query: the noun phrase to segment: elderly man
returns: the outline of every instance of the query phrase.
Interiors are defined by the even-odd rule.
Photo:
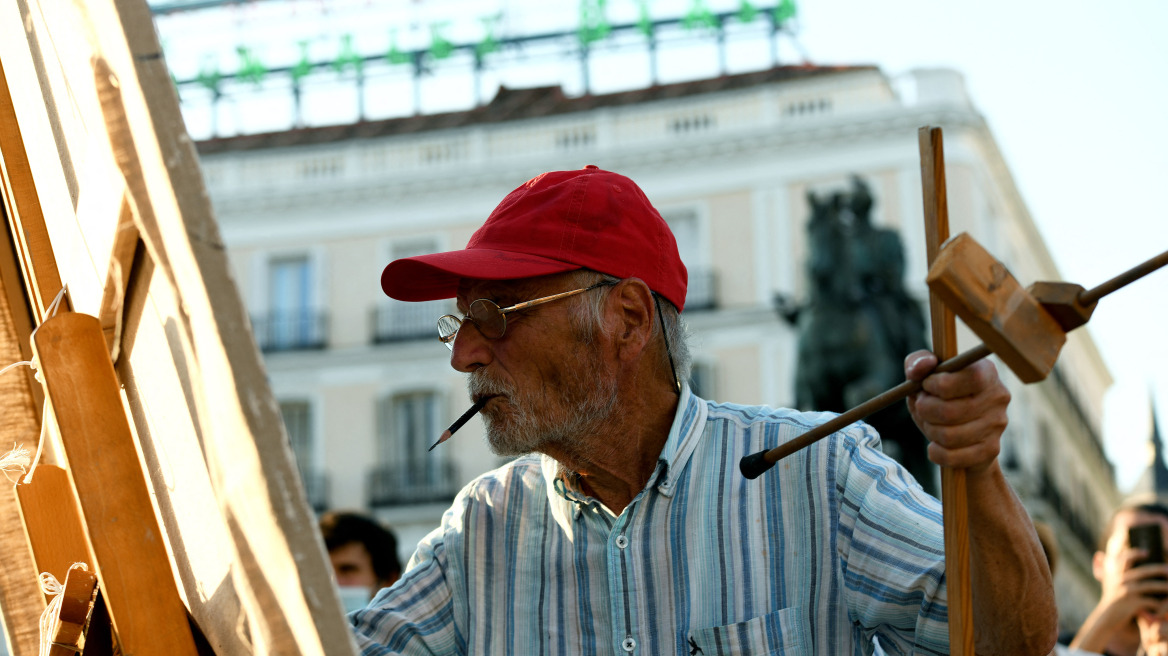
[[[690,358],[679,316],[686,296],[686,272],[666,223],[631,179],[590,166],[582,170],[545,173],[507,195],[463,250],[396,260],[382,274],[386,294],[409,302],[456,297],[460,314],[439,319],[440,338],[451,350],[451,365],[468,376],[469,395],[483,406],[489,442],[499,455],[526,455],[469,483],[414,555],[401,580],[351,617],[363,654],[839,654],[872,653],[876,641],[888,653],[947,654],[947,611],[940,508],[897,464],[880,453],[878,436],[864,424],[853,425],[796,454],[755,482],[738,474],[739,458],[789,440],[828,418],[824,414],[711,402],[695,397],[685,384]],[[967,468],[972,572],[980,654],[1046,654],[1054,643],[1056,612],[1049,573],[1030,519],[1007,484],[996,461],[1009,397],[990,362],[960,372],[930,377],[910,407],[938,464]],[[935,358],[921,351],[907,358],[906,375],[921,380],[936,364]]]

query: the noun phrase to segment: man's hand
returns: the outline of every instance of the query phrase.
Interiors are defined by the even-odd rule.
[[[1000,450],[1000,438],[1007,424],[1007,408],[1011,395],[999,378],[994,364],[983,359],[960,371],[935,375],[924,380],[921,391],[908,398],[908,407],[917,425],[930,441],[928,452],[930,460],[941,466],[968,469],[975,473],[984,469],[994,462]],[[905,374],[908,379],[921,381],[939,364],[933,353],[922,350],[910,354],[905,360]]]

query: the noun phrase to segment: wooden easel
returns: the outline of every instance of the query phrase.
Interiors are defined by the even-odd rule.
[[[37,574],[49,571],[66,587],[54,655],[84,654],[353,654],[352,639],[340,610],[314,517],[309,508],[221,241],[145,1],[95,0],[75,4],[43,0],[0,0],[0,206],[7,223],[0,236],[0,366],[35,358],[44,387],[27,368],[0,376],[0,452],[19,444],[42,452],[30,482],[0,493],[0,606],[13,656],[38,654],[38,618],[47,605]],[[69,294],[50,312],[52,302],[66,285]],[[89,574],[70,566],[85,562]]]

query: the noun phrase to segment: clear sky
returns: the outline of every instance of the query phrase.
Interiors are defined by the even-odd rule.
[[[1065,280],[1092,287],[1168,248],[1168,208],[1159,194],[1168,171],[1168,0],[1118,0],[1114,2],[998,0],[959,2],[936,0],[803,0],[798,2],[798,49],[783,45],[785,62],[804,55],[814,64],[875,64],[892,77],[916,67],[951,67],[963,73],[973,102],[987,120],[1022,195]],[[353,32],[356,49],[382,48],[393,28],[405,49],[412,34],[428,40],[433,21],[445,21],[445,35],[453,41],[475,40],[485,31],[482,17],[502,13],[497,35],[573,29],[580,14],[580,0],[276,0],[246,4],[222,11],[181,14],[158,21],[170,63],[180,79],[193,78],[212,48],[218,50],[223,71],[234,69],[237,44],[256,46],[271,66],[295,64],[298,40],[309,43],[313,57],[336,50],[337,33]],[[1116,380],[1105,402],[1104,436],[1121,491],[1130,488],[1145,466],[1153,395],[1162,429],[1168,428],[1168,268],[1104,299],[1088,327]],[[677,17],[698,2],[715,11],[735,10],[743,0],[646,0],[654,17]],[[638,0],[606,0],[608,16],[614,23],[633,22],[640,6]],[[446,110],[470,102],[466,81],[451,85]],[[561,68],[549,71],[545,83],[562,82],[569,91],[580,82]],[[192,111],[187,120],[197,138],[200,123]],[[595,87],[611,86],[612,79],[596,79]],[[245,115],[237,106],[225,118]],[[775,4],[768,0],[753,0],[756,6]]]

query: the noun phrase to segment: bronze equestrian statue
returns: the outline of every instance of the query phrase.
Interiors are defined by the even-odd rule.
[[[809,291],[807,303],[795,308],[785,297],[775,296],[779,312],[798,328],[796,383],[796,405],[801,409],[844,411],[903,381],[903,359],[908,353],[927,346],[924,316],[920,306],[903,288],[904,256],[899,236],[894,230],[872,226],[870,218],[873,199],[868,187],[859,177],[853,177],[850,191],[838,191],[824,197],[808,192],[811,214],[807,227],[809,254],[807,264]],[[866,421],[879,431],[887,453],[902,463],[926,490],[935,492],[935,470],[927,458],[926,441],[909,416],[906,404],[900,403],[870,416]]]

